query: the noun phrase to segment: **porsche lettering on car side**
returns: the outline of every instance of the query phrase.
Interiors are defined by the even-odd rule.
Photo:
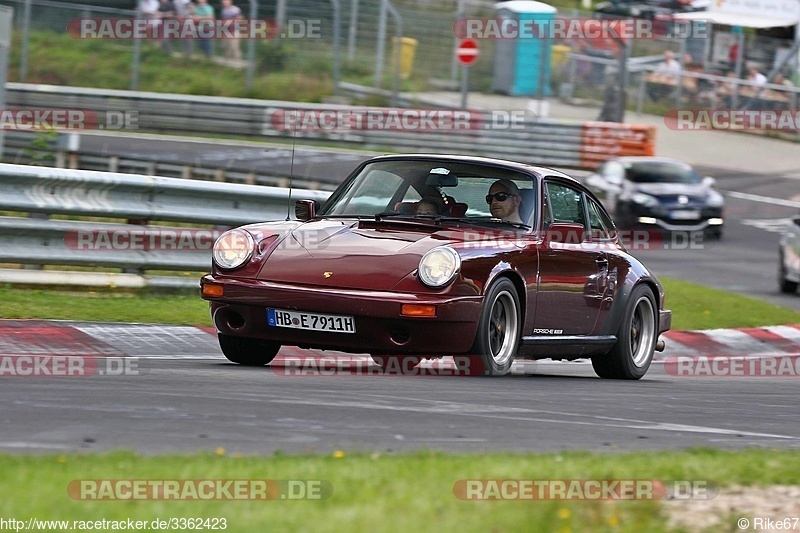
[[[551,358],[568,360],[589,357],[597,374],[602,378],[639,379],[646,374],[656,350],[664,349],[659,335],[670,328],[671,312],[665,308],[664,290],[657,278],[622,246],[616,228],[597,198],[577,181],[554,169],[488,158],[420,154],[380,156],[362,163],[333,193],[323,207],[306,200],[295,202],[296,220],[252,224],[225,232],[214,245],[212,272],[201,279],[202,297],[208,300],[222,351],[229,360],[245,365],[267,366],[283,345],[370,354],[378,364],[410,369],[423,358],[451,357],[475,374],[498,376],[508,373],[514,360]]]

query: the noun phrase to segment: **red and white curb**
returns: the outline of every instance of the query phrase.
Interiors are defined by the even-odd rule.
[[[125,356],[182,359],[222,358],[214,329],[185,326],[164,326],[160,325],[32,320],[0,320],[0,356],[72,356]],[[700,357],[705,356],[740,357],[800,355],[800,325],[787,325],[756,328],[722,329],[695,331],[671,331],[664,334],[666,350],[656,354],[657,359],[676,357]],[[352,360],[369,360],[368,356],[351,355],[334,352],[284,347],[278,357],[348,356]]]

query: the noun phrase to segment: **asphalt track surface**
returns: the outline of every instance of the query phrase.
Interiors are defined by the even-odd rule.
[[[798,378],[683,378],[666,375],[663,366],[656,363],[644,379],[633,383],[596,379],[590,365],[577,363],[526,363],[526,373],[497,378],[356,375],[303,376],[289,375],[281,368],[244,368],[216,358],[176,358],[139,359],[139,375],[68,378],[2,378],[0,402],[2,425],[0,451],[34,453],[128,449],[148,454],[224,449],[229,453],[269,453],[279,450],[289,453],[329,452],[333,450],[392,452],[425,449],[466,452],[587,450],[596,451],[660,450],[702,446],[728,449],[751,447],[800,448],[800,415],[794,401]]]

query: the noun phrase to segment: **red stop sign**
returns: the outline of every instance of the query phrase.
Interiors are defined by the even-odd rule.
[[[479,54],[479,50],[477,42],[475,40],[467,38],[460,41],[456,53],[457,58],[460,63],[465,66],[469,66],[477,61]]]

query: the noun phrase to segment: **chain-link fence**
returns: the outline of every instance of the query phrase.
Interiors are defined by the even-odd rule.
[[[240,55],[230,54],[230,43],[223,38],[212,38],[210,58],[197,40],[184,40],[167,48],[157,39],[92,38],[76,35],[76,20],[136,18],[135,11],[44,0],[0,0],[16,10],[9,80],[92,87],[308,101],[321,101],[340,93],[340,83],[366,88],[361,94],[375,94],[369,103],[388,104],[387,93],[458,90],[461,71],[454,56],[458,40],[454,27],[459,19],[489,20],[498,16],[493,3],[484,0],[389,2],[385,0],[236,0],[245,18],[277,20],[277,30],[266,39],[235,40]],[[777,65],[776,60],[788,56],[792,41],[750,32],[737,35],[715,30],[708,38],[671,38],[635,39],[628,41],[625,75],[620,70],[620,45],[607,39],[550,39],[542,48],[549,65],[544,88],[536,93],[560,98],[569,103],[596,107],[599,116],[601,108],[619,101],[620,84],[624,82],[628,108],[659,113],[679,105],[718,106],[726,99],[714,97],[735,65],[730,62],[730,50],[737,42],[741,47],[740,80],[754,64],[766,75]],[[480,59],[469,71],[469,90],[487,92],[502,88],[507,64],[528,59],[523,52],[513,52],[504,39],[480,38]],[[656,90],[646,78],[670,50],[682,64],[681,84],[671,90]],[[572,21],[593,18],[592,13],[560,8],[556,16]],[[785,79],[796,81],[796,58],[781,65]],[[789,87],[776,86],[768,90],[786,93],[787,102],[794,98]],[[211,0],[216,16],[220,17],[220,3]],[[133,2],[119,2],[133,8]]]

